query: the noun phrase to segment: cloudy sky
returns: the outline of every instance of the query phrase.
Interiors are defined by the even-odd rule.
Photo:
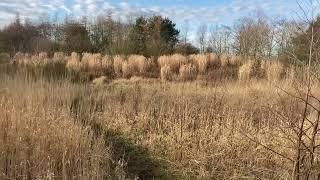
[[[41,16],[46,15],[50,16],[57,15],[62,18],[66,15],[71,15],[74,17],[89,16],[94,16],[108,12],[112,12],[115,17],[124,19],[131,16],[142,14],[158,14],[169,17],[176,22],[179,26],[187,20],[192,24],[199,24],[203,23],[212,24],[220,24],[231,25],[235,20],[244,15],[247,15],[257,10],[263,10],[267,15],[274,16],[281,16],[292,17],[298,8],[295,0],[0,0],[0,27],[8,23],[19,13],[22,18],[27,17],[36,20]]]

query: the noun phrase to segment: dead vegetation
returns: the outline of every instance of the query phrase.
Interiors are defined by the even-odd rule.
[[[0,124],[0,178],[7,179],[18,177],[43,179],[48,178],[75,179],[158,179],[240,179],[244,178],[277,179],[289,179],[292,173],[292,160],[295,156],[295,140],[286,137],[295,137],[295,129],[283,128],[298,122],[303,112],[303,106],[300,101],[289,96],[280,89],[286,89],[287,93],[298,96],[300,92],[291,87],[289,81],[302,81],[296,78],[300,67],[288,67],[273,61],[263,61],[258,66],[254,60],[229,60],[228,65],[221,67],[219,58],[213,55],[202,55],[190,57],[175,55],[176,62],[172,63],[159,63],[159,72],[161,80],[170,82],[164,83],[156,79],[146,79],[145,74],[153,69],[149,68],[153,62],[141,56],[118,56],[86,55],[85,61],[76,52],[69,57],[58,54],[54,56],[56,62],[65,62],[68,69],[82,73],[93,68],[112,72],[117,78],[103,76],[93,79],[91,84],[70,82],[68,77],[56,81],[52,80],[48,81],[40,75],[36,80],[26,77],[30,74],[24,74],[23,68],[17,67],[18,74],[9,76],[2,71],[0,89]],[[227,71],[230,68],[236,68],[241,83],[226,80],[217,83],[209,79],[199,81],[199,75],[204,76],[211,72]],[[318,111],[310,109],[305,113],[310,123],[306,124],[306,128],[317,122]],[[28,59],[29,55],[19,54],[15,57],[17,62]],[[312,91],[316,97],[319,86],[315,84]],[[260,78],[256,75],[258,71],[265,72],[265,77]],[[308,136],[312,136],[313,131],[310,129],[305,131]],[[277,82],[277,88],[266,81]],[[42,53],[41,57],[52,61]],[[159,59],[171,59],[171,55]],[[319,153],[317,149],[315,153],[317,158]],[[318,171],[313,171],[314,178]],[[283,71],[291,72],[283,75]],[[179,67],[178,71],[171,69]],[[315,143],[320,143],[318,138]]]
[[[233,56],[225,54],[218,56],[212,53],[184,56],[180,54],[166,55],[160,56],[157,60],[158,64],[155,63],[153,57],[149,58],[139,55],[128,55],[130,56],[118,55],[113,56],[97,54],[83,53],[81,56],[77,53],[72,53],[71,56],[66,56],[60,52],[54,53],[53,58],[49,58],[44,52],[37,55],[30,56],[29,54],[17,53],[14,58],[14,62],[21,65],[44,66],[51,64],[58,64],[65,65],[66,68],[73,71],[85,74],[93,75],[95,78],[101,76],[107,76],[110,78],[129,78],[136,76],[148,78],[151,77],[159,77],[163,80],[195,80],[197,77],[216,80],[225,78],[228,79],[228,75],[236,72],[237,76],[231,75],[231,79],[243,81],[248,81],[253,78],[263,78],[271,82],[275,82],[288,77],[294,72],[288,70],[289,66],[286,66],[282,63],[276,60],[263,60],[260,62],[249,57],[247,59],[240,56]]]

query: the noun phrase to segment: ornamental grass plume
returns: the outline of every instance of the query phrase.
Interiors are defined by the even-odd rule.
[[[197,75],[197,71],[196,67],[192,64],[184,64],[186,65],[182,65],[179,70],[179,76],[180,80],[187,81],[196,79]]]
[[[64,52],[55,52],[52,60],[54,64],[55,63],[65,64],[67,60],[65,55]]]
[[[161,67],[161,80],[164,81],[169,81],[173,79],[173,74],[171,69],[169,65],[163,65],[165,66]]]
[[[250,80],[250,79],[253,74],[254,61],[252,60],[248,60],[246,63],[241,66],[240,66],[238,74],[240,82],[241,81],[246,81]]]
[[[180,66],[188,63],[188,58],[180,54],[174,54],[172,55],[167,55],[161,56],[158,58],[158,62],[160,67],[161,68],[165,66],[169,66],[170,67],[172,72],[176,73],[180,72],[179,71]]]
[[[132,55],[128,57],[128,66],[129,66],[128,70],[132,71],[127,73],[137,76],[140,75],[145,75],[148,69],[148,63],[147,58],[143,57],[145,56],[137,55]]]
[[[124,59],[125,61],[125,56],[121,55],[117,55],[113,57],[113,66],[114,72],[117,78],[118,77],[122,77],[122,66]]]
[[[101,67],[102,71],[107,73],[110,74],[113,72],[113,61],[111,56],[107,55],[106,54],[103,58],[102,56],[101,63]]]
[[[210,59],[209,55],[202,54],[198,54],[196,55],[190,55],[190,57],[192,61],[196,66],[198,70],[198,71],[200,74],[204,74],[206,73],[210,62],[209,57]]]
[[[72,52],[71,56],[67,58],[68,60],[67,59],[67,63],[66,65],[67,69],[76,71],[80,71],[82,66],[81,67],[80,56],[78,53],[74,52]]]

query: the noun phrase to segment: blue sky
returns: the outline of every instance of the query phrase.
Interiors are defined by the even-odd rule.
[[[61,18],[67,14],[76,17],[80,17],[86,15],[91,17],[108,12],[112,12],[113,16],[118,19],[124,19],[144,14],[144,15],[157,14],[169,17],[180,26],[186,19],[193,28],[200,24],[205,23],[211,25],[232,25],[233,22],[243,16],[258,10],[263,10],[267,16],[284,16],[290,18],[295,16],[294,11],[297,11],[298,7],[295,0],[0,0],[0,27],[8,23],[14,18],[16,13],[19,13],[22,18],[28,17],[35,20],[39,19],[39,16],[46,14],[50,16],[57,13]]]

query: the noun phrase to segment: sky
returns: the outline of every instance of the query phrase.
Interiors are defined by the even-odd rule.
[[[263,11],[267,16],[278,17],[286,17],[290,18],[294,16],[298,8],[296,0],[0,0],[0,27],[4,26],[14,19],[18,12],[22,19],[27,17],[28,18],[36,21],[40,17],[48,16],[52,17],[56,16],[62,18],[68,15],[77,18],[83,16],[94,17],[100,14],[105,14],[111,11],[115,19],[125,19],[140,15],[160,15],[168,17],[174,21],[179,28],[187,21],[189,26],[196,27],[201,24],[205,24],[218,26],[223,25],[231,25],[238,19],[243,16],[249,15],[256,11]],[[299,0],[302,2],[305,0]]]

